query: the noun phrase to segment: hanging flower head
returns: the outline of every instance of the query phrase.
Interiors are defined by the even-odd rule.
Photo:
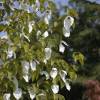
[[[70,29],[74,22],[74,18],[70,16],[67,16],[64,20],[64,25],[63,32],[65,37],[69,37],[70,35]]]

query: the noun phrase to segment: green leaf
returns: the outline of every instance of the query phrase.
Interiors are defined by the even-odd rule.
[[[65,100],[64,96],[63,96],[59,94],[54,94],[54,100]]]
[[[73,17],[78,17],[78,14],[76,10],[74,9],[68,9],[68,10],[67,14]]]
[[[78,62],[82,65],[84,65],[84,62],[85,58],[83,54],[79,52],[74,52],[73,54],[73,58],[75,62]]]
[[[32,80],[33,82],[38,80],[39,75],[39,71],[35,70],[37,71],[32,72],[31,74]]]

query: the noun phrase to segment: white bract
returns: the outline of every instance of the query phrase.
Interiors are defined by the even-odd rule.
[[[44,96],[46,94],[42,93],[39,93],[38,96]]]
[[[29,22],[28,26],[29,30],[29,33],[31,33],[33,29],[33,25],[36,23],[34,21],[30,21],[32,22]]]
[[[29,82],[29,76],[26,74],[27,75],[23,75],[23,77],[25,81],[25,82]]]
[[[29,89],[28,90],[31,100],[35,99],[36,95],[33,90]]]
[[[59,52],[63,53],[65,51],[65,46],[68,46],[68,44],[65,41],[61,41],[59,46]],[[64,45],[66,45],[64,46]]]
[[[13,52],[12,48],[9,47],[7,53],[7,58],[12,58],[14,55],[14,50]]]
[[[47,10],[45,13],[44,19],[45,23],[45,24],[49,25],[49,22],[51,18],[51,10]]]
[[[65,48],[63,44],[61,43],[60,42],[59,48],[59,52],[63,53],[65,50]]]
[[[46,30],[43,34],[44,39],[45,38],[49,36],[48,30],[47,32]]]
[[[17,88],[13,93],[13,94],[16,99],[17,100],[19,100],[21,98],[22,94],[22,90],[19,88]]]
[[[61,70],[59,74],[60,74],[61,79],[65,82],[66,82],[66,80],[67,72],[63,70]]]
[[[45,59],[42,61],[46,64],[47,64],[47,60]]]
[[[24,34],[24,36],[28,41],[29,43],[30,41],[29,37]]]
[[[48,72],[44,71],[40,72],[41,75],[45,75],[47,81],[49,79],[49,75]]]
[[[39,36],[42,34],[40,30],[38,30],[36,36],[37,34],[37,39],[39,39]]]
[[[10,100],[10,98],[11,94],[9,93],[5,93],[3,97],[4,100]]]
[[[28,77],[30,65],[29,66],[29,62],[25,61],[20,62],[22,63],[23,71],[23,77],[27,83],[29,81],[29,77]]]
[[[63,70],[62,69],[59,73],[60,76],[64,83],[65,83],[66,89],[70,91],[71,87],[67,81],[66,79],[67,73],[67,72]]]
[[[49,20],[47,16],[44,18],[45,23],[48,25],[49,24]]]
[[[70,16],[67,16],[64,21],[64,27],[66,30],[70,28],[73,24],[74,22],[74,18]]]
[[[45,50],[45,59],[48,60],[51,58],[52,49],[48,47],[46,48],[45,48],[44,52]]]
[[[70,29],[74,22],[74,18],[70,16],[67,16],[64,21],[64,25],[63,32],[65,37],[69,37],[70,35]]]
[[[57,84],[53,85],[52,84],[51,88],[54,94],[57,94],[59,91],[59,85],[55,85]]]
[[[70,91],[71,87],[68,82],[65,82],[66,89]]]
[[[36,61],[30,61],[30,66],[32,71],[35,71],[36,69],[36,65],[37,65]]]
[[[23,72],[24,73],[28,74],[28,73],[30,66],[28,61],[22,61],[21,64],[22,62]]]
[[[64,41],[62,41],[60,42],[67,46],[70,46]]]
[[[54,80],[56,76],[57,76],[58,72],[57,68],[52,68],[51,73],[50,71],[50,75]]]
[[[63,33],[65,37],[69,37],[70,35],[70,29],[66,30],[67,29],[63,28]]]
[[[24,26],[22,29],[22,33],[20,35],[21,38],[24,38],[28,40],[29,43],[30,41],[30,40],[28,36],[24,33]]]

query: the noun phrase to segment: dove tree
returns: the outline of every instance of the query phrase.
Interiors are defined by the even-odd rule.
[[[0,3],[0,58],[0,99],[8,100],[12,100],[16,99],[17,100],[21,99],[24,100],[24,99],[31,100],[35,99],[38,100],[64,100],[63,96],[59,94],[59,90],[65,86],[68,91],[70,91],[71,87],[70,86],[70,82],[75,79],[77,75],[76,74],[72,64],[67,62],[64,58],[65,57],[64,52],[67,52],[66,47],[69,46],[64,39],[64,38],[68,38],[70,35],[71,28],[74,22],[74,18],[68,14],[62,17],[58,12],[58,9],[57,9],[55,4],[50,0],[14,0],[16,1],[10,0],[5,0]]]

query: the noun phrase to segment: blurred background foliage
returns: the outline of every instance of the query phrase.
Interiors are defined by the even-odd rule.
[[[75,29],[73,31],[71,36],[69,40],[70,40],[72,44],[71,44],[72,46],[76,51],[79,50],[84,54],[85,58],[85,62],[84,66],[83,66],[80,68],[78,73],[86,78],[90,77],[95,78],[99,76],[100,74],[99,75],[100,67],[100,5],[98,3],[84,0],[74,0],[70,1],[70,4],[75,6],[73,8],[77,11],[78,15],[76,18],[76,20]]]

